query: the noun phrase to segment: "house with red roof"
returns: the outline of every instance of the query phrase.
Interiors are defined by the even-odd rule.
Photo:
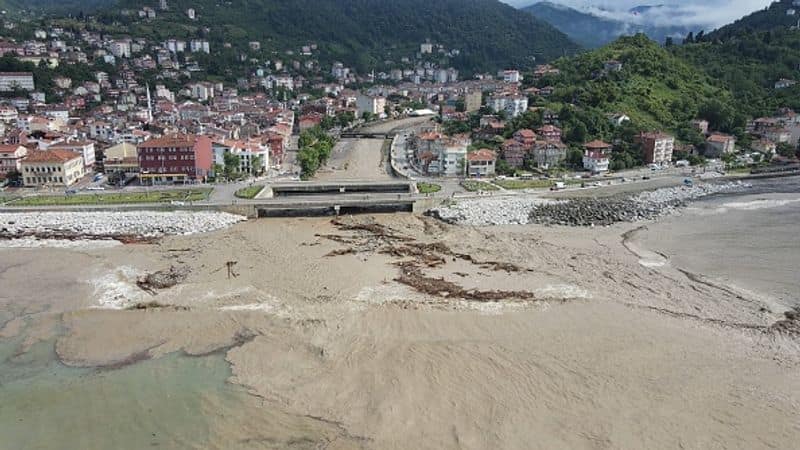
[[[612,145],[599,140],[595,140],[584,144],[583,168],[594,173],[608,172]]]
[[[497,156],[493,150],[483,148],[467,154],[467,171],[469,176],[482,177],[491,176],[495,174],[495,168]]]
[[[85,170],[82,155],[70,151],[57,149],[35,150],[31,152],[22,160],[20,169],[24,186],[62,186],[67,187],[75,183],[85,176]]]

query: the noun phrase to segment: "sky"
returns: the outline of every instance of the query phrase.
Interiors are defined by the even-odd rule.
[[[681,25],[701,27],[712,29],[732,22],[744,16],[768,6],[774,0],[705,0],[701,1],[693,0],[548,0],[554,3],[560,3],[577,9],[591,12],[596,15],[621,20],[625,22],[642,23],[658,25]],[[662,5],[668,5],[673,8],[663,8],[637,17],[630,14],[628,9],[641,5]],[[524,6],[535,3],[540,0],[502,0],[514,6]]]

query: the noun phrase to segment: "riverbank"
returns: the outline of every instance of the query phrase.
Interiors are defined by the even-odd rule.
[[[756,214],[754,209],[721,205],[767,201],[779,215],[797,203],[775,203],[785,194],[763,194],[738,202],[739,194],[713,194],[675,214],[642,224],[622,222],[596,228],[534,225],[455,226],[430,218],[403,214],[329,218],[251,220],[201,234],[164,236],[155,243],[96,248],[1,250],[0,341],[8,347],[0,361],[0,377],[26,367],[37,374],[46,371],[34,363],[46,353],[67,367],[103,374],[84,378],[80,390],[92,395],[98,434],[121,427],[173,437],[157,441],[193,443],[181,429],[154,428],[148,408],[168,408],[170,389],[181,392],[179,404],[193,405],[189,428],[208,429],[205,448],[319,447],[340,448],[584,448],[602,444],[611,448],[737,447],[788,448],[800,438],[798,338],[773,327],[784,319],[784,303],[775,295],[747,283],[733,286],[679,259],[693,244],[708,257],[707,268],[750,258],[764,267],[797,267],[797,252],[778,253],[764,247],[764,239],[751,246],[738,245],[759,224],[724,214]],[[58,398],[58,411],[87,405],[65,395],[73,382],[48,379],[34,386],[37,396],[11,396],[13,415],[0,416],[4,423],[21,420],[32,428],[59,429],[55,416],[35,414]],[[220,381],[218,366],[173,366],[172,373],[195,372],[152,392],[145,383],[132,386],[128,381],[151,379],[128,371],[167,364],[177,355],[188,358],[223,357],[229,363],[228,387],[248,392],[246,400],[214,383],[213,389],[201,383],[208,370]],[[176,286],[146,292],[136,285],[141,276],[173,267],[187,275]],[[71,446],[56,433],[31,433],[21,447],[48,448]],[[696,236],[680,225],[700,203],[715,202],[715,220],[691,219]],[[774,225],[764,237],[796,236],[796,222],[764,220]],[[141,402],[103,402],[121,390],[133,393],[143,389],[154,394]],[[775,271],[787,291],[800,291],[796,278],[788,271]],[[137,443],[122,432],[115,446]],[[734,220],[746,227],[719,229]]]

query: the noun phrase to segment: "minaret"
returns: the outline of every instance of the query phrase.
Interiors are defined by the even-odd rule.
[[[146,83],[147,97],[147,102],[148,124],[152,122],[153,118],[152,106],[151,95],[149,85],[149,83]]]

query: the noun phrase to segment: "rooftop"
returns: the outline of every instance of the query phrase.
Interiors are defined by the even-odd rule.
[[[50,163],[63,163],[82,157],[72,151],[55,149],[54,150],[34,151],[28,154],[28,156],[23,161],[29,163],[41,163],[45,162]]]

